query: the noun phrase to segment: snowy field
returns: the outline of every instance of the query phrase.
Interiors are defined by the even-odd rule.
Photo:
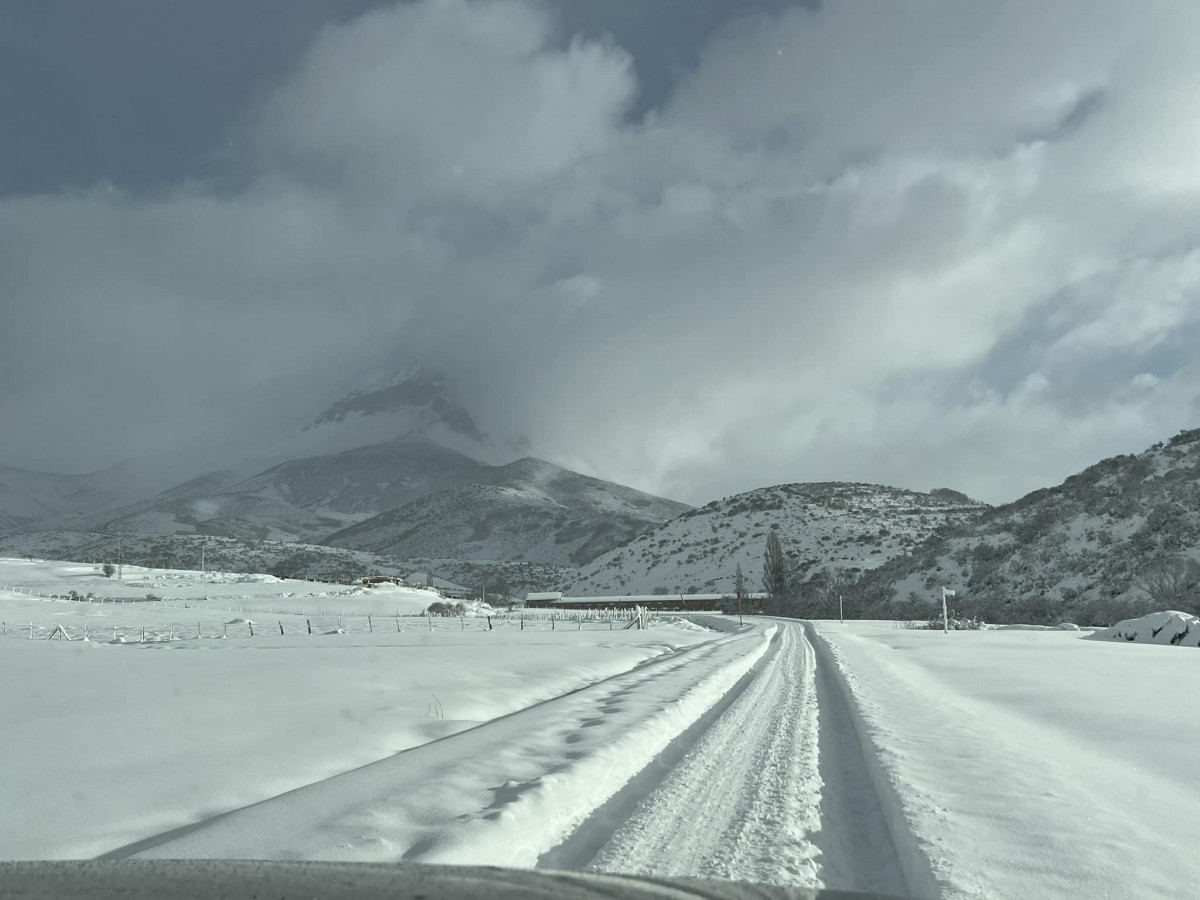
[[[269,609],[304,601],[322,608],[338,603],[347,616],[390,611],[386,593],[350,593],[343,586],[219,576],[198,585],[199,573],[124,572],[126,588],[156,585],[155,593],[178,600],[175,607],[153,602],[91,603],[36,598],[108,583],[89,566],[7,560],[0,564],[0,618],[8,623],[6,640],[0,641],[0,715],[5,737],[4,771],[0,781],[0,858],[89,857],[321,781],[440,738],[660,661],[659,670],[723,635],[688,623],[656,625],[647,630],[610,630],[606,621],[560,623],[556,631],[544,620],[498,622],[490,632],[481,617],[465,632],[459,620],[401,619],[402,633],[385,617],[374,635],[360,631],[308,635],[301,617],[274,614],[253,639],[243,632],[247,619],[198,600],[220,594],[222,606]],[[41,635],[59,623],[76,636],[90,622],[90,641],[27,640],[30,621]],[[317,842],[312,852],[346,857],[346,849]],[[111,628],[136,635],[125,645],[111,643]],[[399,591],[402,608],[411,611],[414,600]],[[17,583],[35,596],[2,588]],[[147,643],[135,637],[149,623]],[[185,638],[168,641],[168,628]],[[231,638],[219,637],[228,622]]]
[[[1200,879],[1200,784],[1196,767],[1200,742],[1200,658],[1195,649],[1094,639],[1078,632],[1016,629],[952,632],[898,630],[893,622],[816,625],[817,660],[842,673],[858,713],[857,723],[876,759],[872,783],[894,830],[894,840],[917,896],[970,897],[1195,897]]]
[[[150,594],[165,601],[162,608],[203,607],[269,612],[283,609],[296,614],[319,613],[362,615],[418,615],[431,603],[442,600],[435,592],[420,588],[385,585],[367,588],[279,578],[270,575],[188,571],[124,566],[120,578],[104,576],[99,566],[67,562],[0,559],[0,590],[7,589],[30,596],[66,595],[71,590],[105,604],[155,606],[146,600]]]
[[[658,620],[639,631],[601,614],[551,622],[547,614],[439,619],[412,616],[430,595],[409,589],[367,590],[254,576],[127,570],[119,587],[87,566],[0,560],[0,715],[6,740],[0,796],[0,858],[263,858],[492,864],[708,877],[941,898],[1194,896],[1200,880],[1200,795],[1194,764],[1200,741],[1200,659],[1191,639],[1200,621],[1167,612],[1101,632],[1016,627],[946,634],[886,622],[818,623],[711,616]],[[45,599],[99,584],[110,603]],[[35,641],[60,624],[73,639]],[[142,590],[166,599],[133,602]]]

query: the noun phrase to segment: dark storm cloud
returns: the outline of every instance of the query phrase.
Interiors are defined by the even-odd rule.
[[[703,4],[676,29],[661,11],[627,22],[635,6],[614,5],[607,25],[571,6],[431,0],[373,11],[324,27],[283,77],[242,112],[244,188],[216,190],[200,181],[145,194],[98,186],[0,202],[0,295],[14,312],[0,354],[0,416],[14,425],[5,456],[50,467],[103,465],[131,452],[243,442],[311,414],[366,375],[419,359],[448,369],[489,431],[532,438],[534,452],[593,473],[693,501],[777,481],[840,479],[955,487],[995,501],[1060,478],[1104,453],[1138,448],[1196,420],[1200,373],[1175,339],[1200,323],[1197,201],[1200,127],[1191,111],[1200,65],[1188,44],[1200,14],[1193,5],[1109,3],[895,4],[842,0],[813,8]]]
[[[0,143],[0,195],[38,193],[108,181],[136,189],[158,186],[185,178],[218,173],[235,159],[228,146],[237,133],[233,125],[252,94],[285,74],[301,57],[316,30],[326,23],[343,21],[382,3],[378,0],[209,0],[199,3],[172,3],[155,0],[39,0],[31,3],[0,3],[0,83],[9,87],[0,94],[0,119],[5,137]]]

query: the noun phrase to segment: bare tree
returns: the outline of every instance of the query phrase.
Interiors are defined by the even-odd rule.
[[[1200,564],[1191,558],[1176,556],[1156,561],[1144,571],[1139,587],[1160,610],[1168,609],[1200,614]]]

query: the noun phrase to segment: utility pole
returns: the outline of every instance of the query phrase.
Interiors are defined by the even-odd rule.
[[[118,566],[117,573],[119,581],[122,577],[122,571],[123,549],[122,539],[119,536],[118,543]]]
[[[942,587],[943,624],[943,630],[945,634],[948,634],[948,616],[946,600],[948,596],[951,597],[955,596],[955,591]]]
[[[844,614],[842,594],[839,592],[839,620],[841,624],[844,624]]]
[[[200,573],[203,575],[205,571],[205,548],[203,544],[201,546]]]
[[[743,627],[742,597],[744,585],[744,576],[739,562],[736,571],[736,589],[739,620],[739,627]]]

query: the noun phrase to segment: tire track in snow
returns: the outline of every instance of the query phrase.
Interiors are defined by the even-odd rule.
[[[817,639],[806,622],[807,643],[816,662],[816,695],[820,728],[820,773],[823,784],[820,814],[820,829],[814,840],[821,852],[822,881],[826,887],[841,890],[911,895],[868,766],[864,750],[854,725],[848,699],[835,679],[831,659],[815,647]]]
[[[778,649],[724,712],[699,737],[693,746],[603,847],[587,867],[593,870],[648,875],[686,875],[785,885],[820,887],[818,849],[811,837],[820,827],[818,757],[819,738],[813,653],[798,625],[781,623]]]
[[[564,837],[733,686],[761,658],[776,627],[720,636],[680,652],[664,654],[627,672],[353,770],[111,850],[100,858],[155,857],[296,858],[532,865],[541,853]]]
[[[595,811],[561,843],[542,854],[538,861],[538,868],[569,871],[585,869],[618,829],[633,815],[639,804],[656,789],[712,725],[737,699],[778,653],[782,634],[776,632],[766,653],[716,704],[676,738],[640,772],[612,797]]]
[[[821,811],[822,827],[816,841],[822,852],[825,886],[843,890],[885,892],[910,897],[935,898],[942,893],[928,862],[910,829],[896,794],[882,768],[850,688],[829,647],[810,622],[802,625],[817,667],[816,685],[821,721],[821,774],[825,785]]]
[[[622,684],[632,676],[651,676],[660,669],[672,669],[710,650],[718,637],[711,640],[664,652],[639,662],[629,669],[567,691],[424,743],[418,744],[382,758],[312,782],[305,783],[277,794],[145,837],[101,854],[95,858],[103,862],[126,859],[219,823],[227,818],[359,771],[369,769],[389,760],[395,760],[424,751],[437,745],[457,742],[466,737],[518,717],[524,717],[543,707],[552,706],[576,695],[595,692],[610,684]]]

